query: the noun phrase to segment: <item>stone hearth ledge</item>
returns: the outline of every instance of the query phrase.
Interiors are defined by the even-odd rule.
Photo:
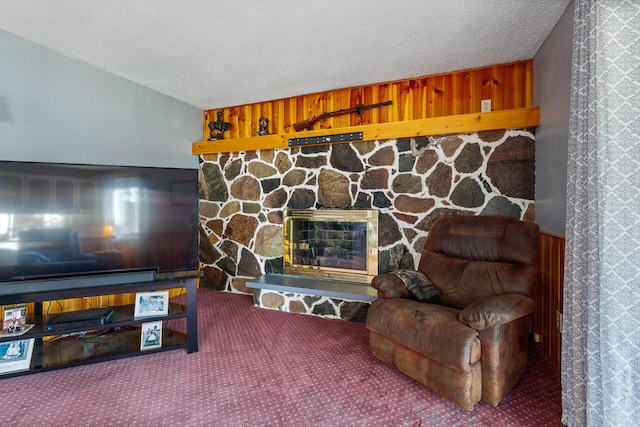
[[[367,284],[283,274],[267,274],[256,278],[246,283],[247,288],[253,288],[254,303],[256,307],[293,313],[340,319],[352,322],[364,323],[371,302],[377,298],[377,292]]]
[[[271,290],[281,292],[289,292],[301,294],[323,296],[347,300],[371,302],[377,299],[377,291],[367,284],[351,282],[347,282],[318,278],[281,274],[265,274],[245,283],[248,288]]]

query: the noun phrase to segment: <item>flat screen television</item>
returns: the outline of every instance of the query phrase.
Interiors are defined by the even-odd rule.
[[[0,161],[0,282],[105,273],[145,269],[166,272],[198,270],[198,174],[196,169],[64,164]]]

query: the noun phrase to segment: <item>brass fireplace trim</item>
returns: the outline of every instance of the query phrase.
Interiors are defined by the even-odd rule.
[[[284,211],[283,226],[283,272],[286,274],[307,276],[368,284],[378,273],[378,212],[374,210],[346,210],[296,209],[288,209]],[[366,222],[366,266],[364,270],[358,270],[321,266],[293,264],[294,255],[293,236],[293,223],[297,220],[324,221],[359,222]]]

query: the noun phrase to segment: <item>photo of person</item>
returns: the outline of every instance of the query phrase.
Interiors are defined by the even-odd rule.
[[[141,337],[141,350],[146,350],[150,349],[159,348],[162,346],[162,320],[157,322],[148,322],[142,324]]]
[[[25,341],[11,341],[13,342],[4,343],[0,344],[0,358],[3,360],[16,360],[14,359],[24,358],[25,352]]]
[[[22,305],[14,307],[5,307],[4,311],[3,324],[3,332],[7,334],[18,333],[24,330],[26,322],[26,305]]]
[[[30,369],[31,360],[34,344],[34,338],[29,339],[12,341],[8,342],[0,342],[0,375],[18,371],[26,370]]]
[[[145,312],[154,313],[161,313],[164,311],[165,301],[164,297],[159,295],[153,295],[149,296],[140,296],[140,305],[141,311]]]

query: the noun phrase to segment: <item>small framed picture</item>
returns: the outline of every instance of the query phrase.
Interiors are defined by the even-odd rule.
[[[169,296],[169,291],[139,292],[136,295],[134,313],[134,318],[139,318],[161,316],[165,316],[168,314]]]
[[[4,309],[3,322],[2,329],[3,333],[8,334],[18,333],[24,330],[26,322],[26,304],[18,304],[18,305],[6,307]]]
[[[142,323],[141,328],[141,341],[140,350],[146,350],[158,348],[162,347],[162,321],[156,321],[154,322],[150,322]]]
[[[29,370],[30,368],[34,342],[34,338],[21,340],[0,343],[0,375],[21,371]]]

